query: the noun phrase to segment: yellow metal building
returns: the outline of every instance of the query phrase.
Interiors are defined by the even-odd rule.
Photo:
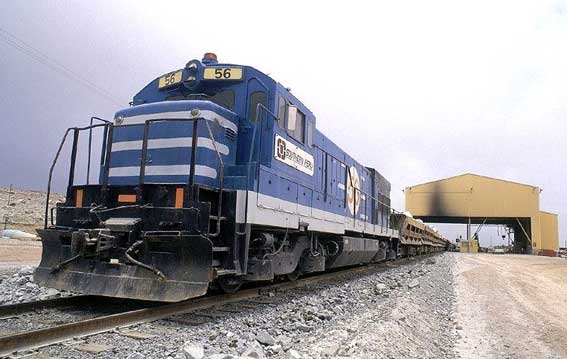
[[[555,253],[559,249],[558,226],[558,215],[550,212],[540,211],[541,241],[541,248],[542,254],[547,255],[551,255],[551,252]]]
[[[465,240],[459,242],[459,248],[461,253],[478,253],[479,245],[478,240],[470,240],[469,241]]]
[[[540,211],[540,198],[541,188],[534,186],[469,173],[409,187],[404,190],[407,210],[416,218],[421,218],[426,222],[441,223],[500,224],[508,226],[515,231],[515,252],[549,255],[554,255],[559,247],[557,214]]]

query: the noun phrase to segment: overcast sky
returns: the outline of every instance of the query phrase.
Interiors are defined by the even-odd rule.
[[[471,172],[541,186],[541,209],[559,213],[562,244],[567,238],[566,166],[567,143],[567,1],[461,1],[443,1],[277,2],[146,2],[142,1],[52,2],[48,1],[0,2],[0,27],[41,52],[29,57],[8,44],[6,32],[0,32],[0,184],[35,189],[45,188],[48,169],[65,128],[74,125],[85,125],[91,115],[112,119],[114,111],[127,106],[133,95],[156,76],[180,67],[207,51],[216,52],[220,60],[254,66],[287,86],[316,114],[318,128],[361,162],[380,170],[392,183],[393,205],[403,209],[403,187],[466,172]],[[41,53],[65,66],[65,70],[49,68]],[[57,189],[64,190],[64,166],[57,178]]]

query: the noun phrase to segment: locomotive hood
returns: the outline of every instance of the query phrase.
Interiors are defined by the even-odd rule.
[[[120,185],[133,185],[140,181],[140,168],[144,157],[144,182],[153,183],[186,183],[189,175],[192,162],[193,137],[196,136],[196,150],[195,169],[196,183],[215,186],[219,178],[219,154],[226,165],[232,163],[235,157],[236,137],[238,130],[236,114],[210,101],[193,100],[159,102],[136,106],[117,112],[114,121],[109,168],[109,184]],[[144,141],[146,148],[144,152]]]
[[[178,101],[168,101],[139,105],[118,111],[115,115],[114,124],[118,126],[122,125],[143,124],[146,120],[161,119],[192,119],[200,117],[207,117],[209,120],[218,121],[222,127],[233,129],[236,133],[237,129],[237,115],[233,112],[226,109],[210,101],[200,100],[180,100]]]

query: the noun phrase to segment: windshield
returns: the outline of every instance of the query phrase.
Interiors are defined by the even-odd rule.
[[[177,95],[166,98],[166,100],[170,101],[181,100],[205,100],[210,101],[229,110],[233,111],[235,102],[235,95],[233,89],[223,89],[225,90],[220,90],[202,93],[192,93],[185,95]]]

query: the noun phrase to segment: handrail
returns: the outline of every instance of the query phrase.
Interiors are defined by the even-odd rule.
[[[90,181],[90,172],[92,145],[92,128],[89,129],[88,146],[88,152],[87,167],[87,171],[86,184],[88,185]],[[105,123],[110,124],[111,122],[95,116],[94,116],[90,118],[90,126],[94,125],[93,124],[93,120],[98,120]],[[103,141],[106,141],[106,132],[103,136]],[[105,143],[103,143],[103,147],[105,147]],[[105,129],[106,131],[106,126]]]
[[[93,128],[104,127],[106,135],[111,134],[112,122],[101,119],[97,117],[91,117],[91,125],[84,127],[72,127],[67,129],[60,143],[55,157],[50,168],[47,188],[44,223],[44,229],[48,228],[49,201],[54,168],[59,158],[69,133],[75,131],[70,170],[69,183],[67,188],[69,197],[71,187],[73,186],[78,133],[79,131],[88,130],[91,135]],[[142,182],[139,187],[138,199],[141,200],[142,192],[142,187],[145,169],[145,155],[147,155],[147,140],[150,124],[154,122],[189,121],[194,121],[195,126],[199,120],[204,120],[207,128],[209,137],[212,143],[220,165],[219,184],[219,197],[217,225],[217,232],[210,235],[217,236],[220,234],[220,225],[222,210],[222,193],[224,185],[224,163],[210,126],[208,122],[202,117],[198,117],[190,119],[185,118],[173,119],[152,119],[145,121],[144,135],[142,153],[142,161],[140,171],[140,181]],[[198,134],[195,130],[193,134],[193,142],[190,177],[195,173],[196,158],[195,153],[197,145]],[[103,182],[105,186],[108,180],[106,170],[109,166],[109,147],[113,143],[110,137],[105,144],[105,174]],[[93,137],[89,137],[89,163],[88,168],[90,168],[90,151]],[[99,120],[104,123],[92,125],[93,120]],[[87,178],[91,174],[87,171]],[[191,185],[193,184],[191,177],[190,179]]]
[[[360,192],[365,195],[376,201],[376,202],[381,204],[389,208],[395,213],[404,213],[402,212],[397,210],[384,202],[380,201],[375,197],[366,193],[359,189]],[[327,152],[316,144],[313,145],[313,146],[320,149],[322,151],[328,156],[347,167],[346,163],[343,162],[339,159],[331,154]]]
[[[246,181],[245,213],[245,218],[244,222],[245,228],[248,221],[249,193],[249,189],[248,185],[250,178],[250,173],[252,162],[252,158],[254,153],[255,139],[258,126],[262,123],[263,118],[259,119],[260,109],[264,110],[275,119],[279,118],[274,114],[267,108],[263,104],[259,103],[256,110],[255,123],[251,144],[248,161]],[[356,192],[364,195],[368,198],[369,197],[377,203],[381,204],[386,207],[395,214],[398,213],[404,213],[397,210],[390,205],[381,201],[376,197],[368,194],[360,189],[353,186],[355,192],[354,199],[356,205]],[[236,232],[240,235],[245,235],[245,232]],[[353,215],[355,218],[356,216],[357,210]],[[351,178],[350,173],[348,173],[348,177]],[[319,147],[314,144],[314,147],[320,148]],[[341,163],[342,163],[339,159],[335,159]],[[349,168],[348,167],[345,163],[345,167]],[[258,157],[258,164],[260,159]],[[329,155],[334,158],[330,153]],[[325,150],[324,152],[328,154]],[[260,147],[261,149],[261,142]]]
[[[80,132],[78,130],[74,130],[73,133],[73,141],[71,155],[69,173],[68,180],[68,184],[66,194],[66,198],[71,198],[72,194],[71,190],[74,183],[75,169],[76,160],[77,152],[77,148],[79,137]]]
[[[49,200],[50,196],[52,179],[54,168],[57,162],[68,135],[71,130],[75,131],[76,134],[80,131],[101,127],[107,127],[111,124],[107,123],[103,123],[105,124],[100,124],[83,127],[71,127],[66,130],[64,135],[57,150],[56,155],[51,165],[49,172],[47,188],[45,209],[44,216],[44,229],[48,229]],[[75,164],[74,159],[70,165],[72,170],[71,173],[75,172],[74,171]],[[76,146],[77,144],[75,140],[73,149],[76,153]],[[70,184],[72,187],[72,178],[70,178]]]
[[[147,144],[150,124],[156,122],[189,121],[193,121],[194,123],[192,138],[192,151],[189,178],[188,180],[191,187],[191,191],[193,191],[194,178],[196,162],[196,152],[198,145],[198,136],[197,127],[198,121],[203,120],[207,128],[208,134],[219,161],[219,198],[217,206],[217,219],[216,232],[208,235],[210,237],[215,237],[220,235],[220,229],[222,210],[222,197],[224,186],[224,163],[220,151],[219,151],[213,134],[210,126],[207,120],[201,117],[197,117],[189,119],[185,118],[161,119],[149,119],[144,122],[144,132],[140,171],[140,176],[138,190],[138,201],[142,201],[142,190],[145,173],[145,166],[147,155]]]
[[[198,134],[198,121],[193,121],[193,127],[192,131],[193,135],[192,137],[191,156],[191,163],[196,163],[198,142],[198,136],[195,136],[195,134]],[[190,171],[188,179],[187,186],[190,191],[190,199],[193,200],[194,198],[194,184],[195,170],[195,166],[190,166]]]
[[[143,197],[143,189],[145,176],[145,172],[147,159],[147,148],[149,131],[150,123],[154,120],[146,120],[144,123],[143,135],[142,144],[142,152],[140,158],[140,167],[138,179],[138,185],[136,191],[136,203],[141,204]]]
[[[224,181],[224,164],[220,153],[217,147],[216,142],[208,121],[204,121],[207,128],[210,139],[212,142],[213,147],[217,155],[218,160],[220,165],[219,184],[219,197],[217,205],[217,219],[216,232],[213,234],[208,234],[209,237],[216,237],[220,235],[221,226],[222,206],[222,200]],[[195,136],[195,134],[192,135]]]
[[[247,168],[246,182],[245,211],[245,215],[244,226],[246,232],[246,226],[248,222],[249,191],[250,172],[251,168],[252,159],[254,151],[255,143],[255,139],[259,122],[260,123],[263,122],[263,117],[259,119],[260,110],[263,109],[268,114],[277,119],[278,117],[274,114],[265,106],[261,103],[258,103],[256,109],[255,122],[250,149]],[[261,141],[260,144],[259,149],[258,164],[260,160],[261,150]],[[236,233],[240,235],[246,234],[241,232]]]
[[[155,122],[179,122],[192,121],[195,123],[202,118],[183,118],[161,119],[157,118],[155,119],[149,119],[144,122],[144,129],[142,143],[142,150],[140,164],[139,180],[137,192],[137,202],[141,202],[143,195],[143,187],[145,174],[145,170],[147,157],[147,145],[149,130],[150,125]],[[189,179],[191,180],[191,176],[194,171],[195,163],[194,156],[192,156],[190,167]],[[195,153],[195,133],[193,133],[193,139],[192,152]]]

